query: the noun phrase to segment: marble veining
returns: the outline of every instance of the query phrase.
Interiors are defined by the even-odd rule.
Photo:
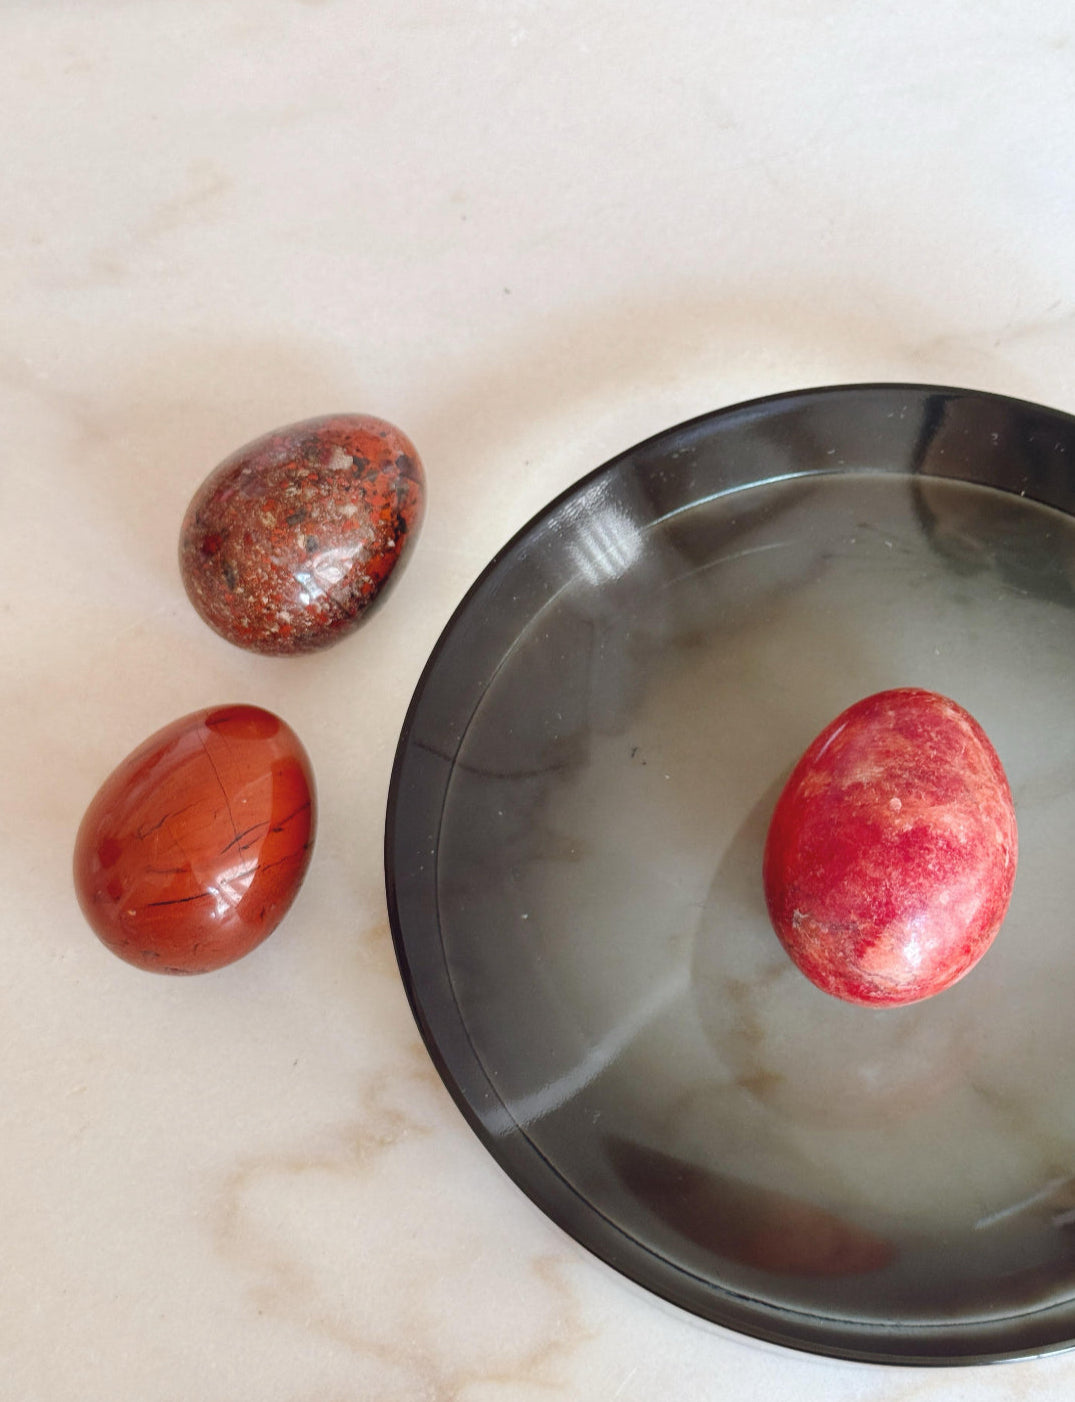
[[[234,1165],[218,1188],[211,1216],[217,1251],[240,1272],[258,1315],[273,1317],[284,1331],[300,1327],[347,1351],[365,1371],[365,1387],[376,1388],[381,1368],[390,1372],[404,1396],[456,1398],[480,1387],[554,1387],[565,1382],[574,1356],[594,1336],[571,1282],[572,1253],[549,1243],[526,1255],[508,1281],[498,1279],[503,1269],[489,1258],[483,1223],[461,1204],[453,1211],[452,1195],[467,1167],[442,1139],[451,1112],[425,1055],[415,1047],[407,1058],[365,1082],[355,1122],[330,1135],[316,1149],[306,1143],[290,1155],[255,1158]],[[452,1298],[463,1287],[473,1321],[460,1320]],[[398,1220],[391,1205],[404,1190],[409,1199],[405,1221]],[[506,1309],[497,1292],[510,1290]]]

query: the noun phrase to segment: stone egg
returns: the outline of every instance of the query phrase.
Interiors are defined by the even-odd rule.
[[[424,470],[414,446],[401,431],[385,421],[366,415],[338,415],[308,420],[278,429],[236,451],[209,475],[190,502],[181,530],[179,557],[184,588],[198,613],[220,636],[241,647],[271,656],[305,653],[335,644],[358,627],[395,575],[422,518],[425,489]]]
[[[864,698],[832,721],[810,745],[794,769],[775,806],[764,852],[763,877],[767,906],[776,933],[798,968],[819,988],[849,1002],[872,1006],[905,1005],[937,994],[967,974],[988,950],[1007,912],[1015,878],[1018,848],[1016,819],[1008,781],[995,750],[979,724],[955,702],[923,689],[901,688]]]
[[[74,850],[74,881],[79,905],[95,933],[117,956],[143,969],[178,975],[215,970],[244,956],[272,933],[291,905],[307,872],[315,831],[315,790],[310,762],[296,734],[274,714],[247,704],[204,709],[175,721],[148,738],[113,771],[90,803],[79,829]]]

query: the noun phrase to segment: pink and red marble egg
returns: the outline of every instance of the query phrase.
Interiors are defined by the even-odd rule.
[[[764,855],[763,881],[774,930],[801,971],[821,989],[847,1001],[877,1007],[905,1004],[935,995],[965,976],[988,950],[1007,912],[1016,873],[1018,838],[1012,795],[1001,762],[980,725],[957,703],[924,689],[902,688],[864,698],[837,717],[813,741],[795,767],[774,809]]]

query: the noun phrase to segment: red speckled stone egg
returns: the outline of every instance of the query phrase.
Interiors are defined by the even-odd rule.
[[[79,903],[93,930],[116,955],[142,968],[169,973],[200,973],[219,968],[244,956],[270,934],[291,906],[308,868],[315,829],[313,776],[308,758],[295,733],[277,716],[254,706],[237,705],[203,710],[177,720],[150,737],[115,769],[93,799],[79,828],[74,851],[74,880]]]
[[[309,652],[334,644],[353,631],[383,592],[420,524],[424,505],[425,475],[414,445],[399,429],[370,415],[339,415],[308,420],[277,430],[239,449],[210,474],[193,498],[182,525],[179,563],[186,592],[203,620],[230,642],[262,654],[281,655]]]
[[[1007,778],[990,741],[973,717],[951,700],[923,689],[903,688],[867,697],[838,716],[810,745],[795,768],[774,809],[765,850],[763,875],[766,899],[774,929],[796,964],[819,988],[851,1003],[885,1007],[913,1002],[941,992],[969,972],[990,946],[1007,912],[1015,877],[1018,845],[1015,813]]]

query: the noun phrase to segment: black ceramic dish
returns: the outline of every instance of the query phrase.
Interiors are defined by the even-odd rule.
[[[493,561],[451,619],[424,673],[406,719],[392,781],[385,846],[390,910],[399,963],[421,1033],[445,1082],[480,1139],[521,1188],[579,1242],[635,1281],[695,1314],[768,1341],[828,1354],[882,1362],[953,1363],[1041,1353],[1075,1342],[1075,965],[1070,934],[1075,882],[1069,844],[1075,821],[1075,418],[1023,402],[962,390],[884,384],[813,390],[728,408],[660,434],[584,478],[531,522]],[[1021,858],[1013,905],[995,946],[974,972],[948,993],[905,1009],[875,1011],[837,1003],[794,971],[766,922],[759,864],[770,808],[790,767],[811,738],[847,704],[873,691],[906,684],[950,694],[981,721],[1006,765],[1019,813]]]

